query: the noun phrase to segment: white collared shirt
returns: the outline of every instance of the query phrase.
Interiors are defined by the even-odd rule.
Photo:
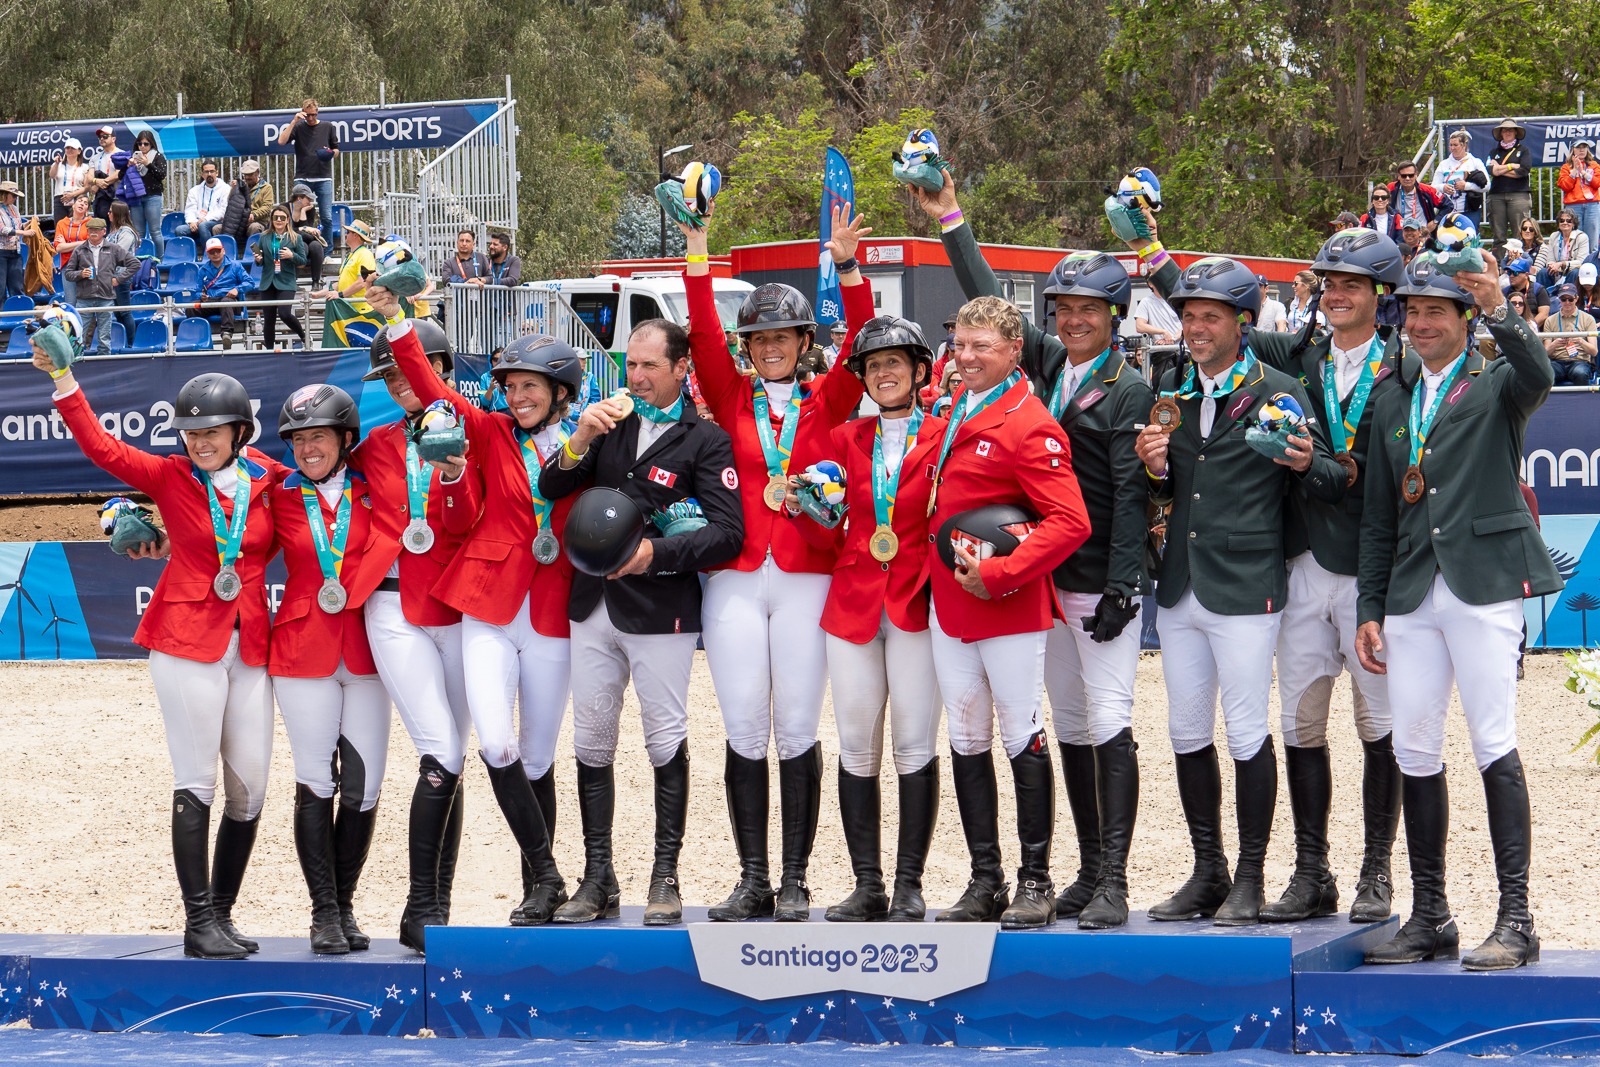
[[[1003,382],[980,391],[969,389],[963,396],[966,405],[963,415],[963,419],[970,416],[975,409],[991,394],[1001,387],[1000,386]]]
[[[347,469],[341,471],[315,487],[322,499],[329,507],[337,509],[340,497],[345,490],[347,479]]]
[[[1201,406],[1200,430],[1202,438],[1209,437],[1214,425],[1217,406],[1217,401],[1210,396],[1232,372],[1232,364],[1229,368],[1215,378],[1210,377],[1196,367],[1197,379],[1204,395]]]
[[[909,435],[910,418],[909,414],[898,416],[881,415],[879,421],[882,449],[886,469],[891,472],[897,472],[903,460]]]
[[[674,423],[658,423],[639,415],[639,425],[636,452],[636,459],[644,454]]]
[[[784,381],[771,381],[763,380],[763,385],[769,400],[769,405],[771,416],[781,423],[785,417],[795,388],[794,380]]]
[[[1459,357],[1436,373],[1429,371],[1424,367],[1422,378],[1424,389],[1422,411],[1426,415],[1440,387],[1453,368],[1459,363],[1464,357]]]
[[[1330,350],[1334,358],[1337,389],[1340,399],[1346,399],[1359,381],[1372,341],[1370,337],[1351,349],[1342,349],[1330,341]]]

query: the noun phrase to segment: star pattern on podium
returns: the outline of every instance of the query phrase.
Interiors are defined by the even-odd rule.
[[[58,983],[54,988],[55,995],[57,999],[64,998],[68,995],[68,987],[66,987],[64,983]]]
[[[465,1003],[471,1003],[472,999],[472,995],[470,990],[463,990],[461,994],[461,1000]]]
[[[1323,1025],[1331,1025],[1337,1020],[1337,1014],[1332,1011],[1331,1007],[1325,1009],[1322,1015]]]
[[[369,1013],[372,1019],[380,1019],[382,1010],[380,1006],[375,1005],[371,1008]]]
[[[1296,1026],[1296,1031],[1297,1035],[1305,1035],[1308,1031],[1308,1027],[1303,1023]]]
[[[385,987],[386,999],[400,1000],[400,989],[396,986],[393,985]]]

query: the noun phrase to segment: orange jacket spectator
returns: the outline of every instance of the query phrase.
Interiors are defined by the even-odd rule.
[[[1600,200],[1600,165],[1592,156],[1586,144],[1575,145],[1569,158],[1560,168],[1557,184],[1563,191],[1563,200],[1566,205],[1590,203]]]

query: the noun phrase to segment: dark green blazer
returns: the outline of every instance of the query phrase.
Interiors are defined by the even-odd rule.
[[[1410,462],[1409,418],[1412,388],[1423,389],[1421,379],[1406,378],[1407,389],[1388,392],[1375,413],[1375,453],[1366,471],[1365,509],[1360,541],[1358,619],[1362,623],[1417,610],[1437,574],[1442,574],[1450,591],[1465,603],[1482,605],[1557,592],[1564,586],[1520,492],[1519,475],[1526,425],[1553,387],[1553,374],[1542,344],[1530,325],[1511,311],[1502,324],[1488,326],[1503,356],[1488,362],[1473,348],[1466,357],[1466,366],[1445,397],[1419,460],[1426,487],[1420,501],[1407,505],[1401,495],[1402,478]]]

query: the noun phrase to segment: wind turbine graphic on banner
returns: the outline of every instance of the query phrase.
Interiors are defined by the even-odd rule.
[[[11,590],[39,615],[44,615],[24,586],[26,570],[34,549],[30,547],[24,555],[14,581],[0,583],[0,594]],[[19,603],[17,615],[17,633],[19,644],[18,659],[27,659],[25,639],[26,629],[22,619],[22,607]],[[4,613],[0,613],[2,619]]]
[[[69,625],[81,625],[80,621],[72,618],[59,615],[54,603],[53,596],[47,597],[50,609],[49,620],[41,630],[42,634],[53,633],[55,641],[55,658],[59,660],[61,656],[61,632],[60,627],[63,622]]]
[[[838,275],[830,253],[826,246],[831,237],[832,213],[835,206],[854,203],[853,175],[847,160],[837,149],[830,147],[826,151],[820,219],[819,258],[819,277],[815,307],[819,333],[828,325],[843,318],[842,297]]]

